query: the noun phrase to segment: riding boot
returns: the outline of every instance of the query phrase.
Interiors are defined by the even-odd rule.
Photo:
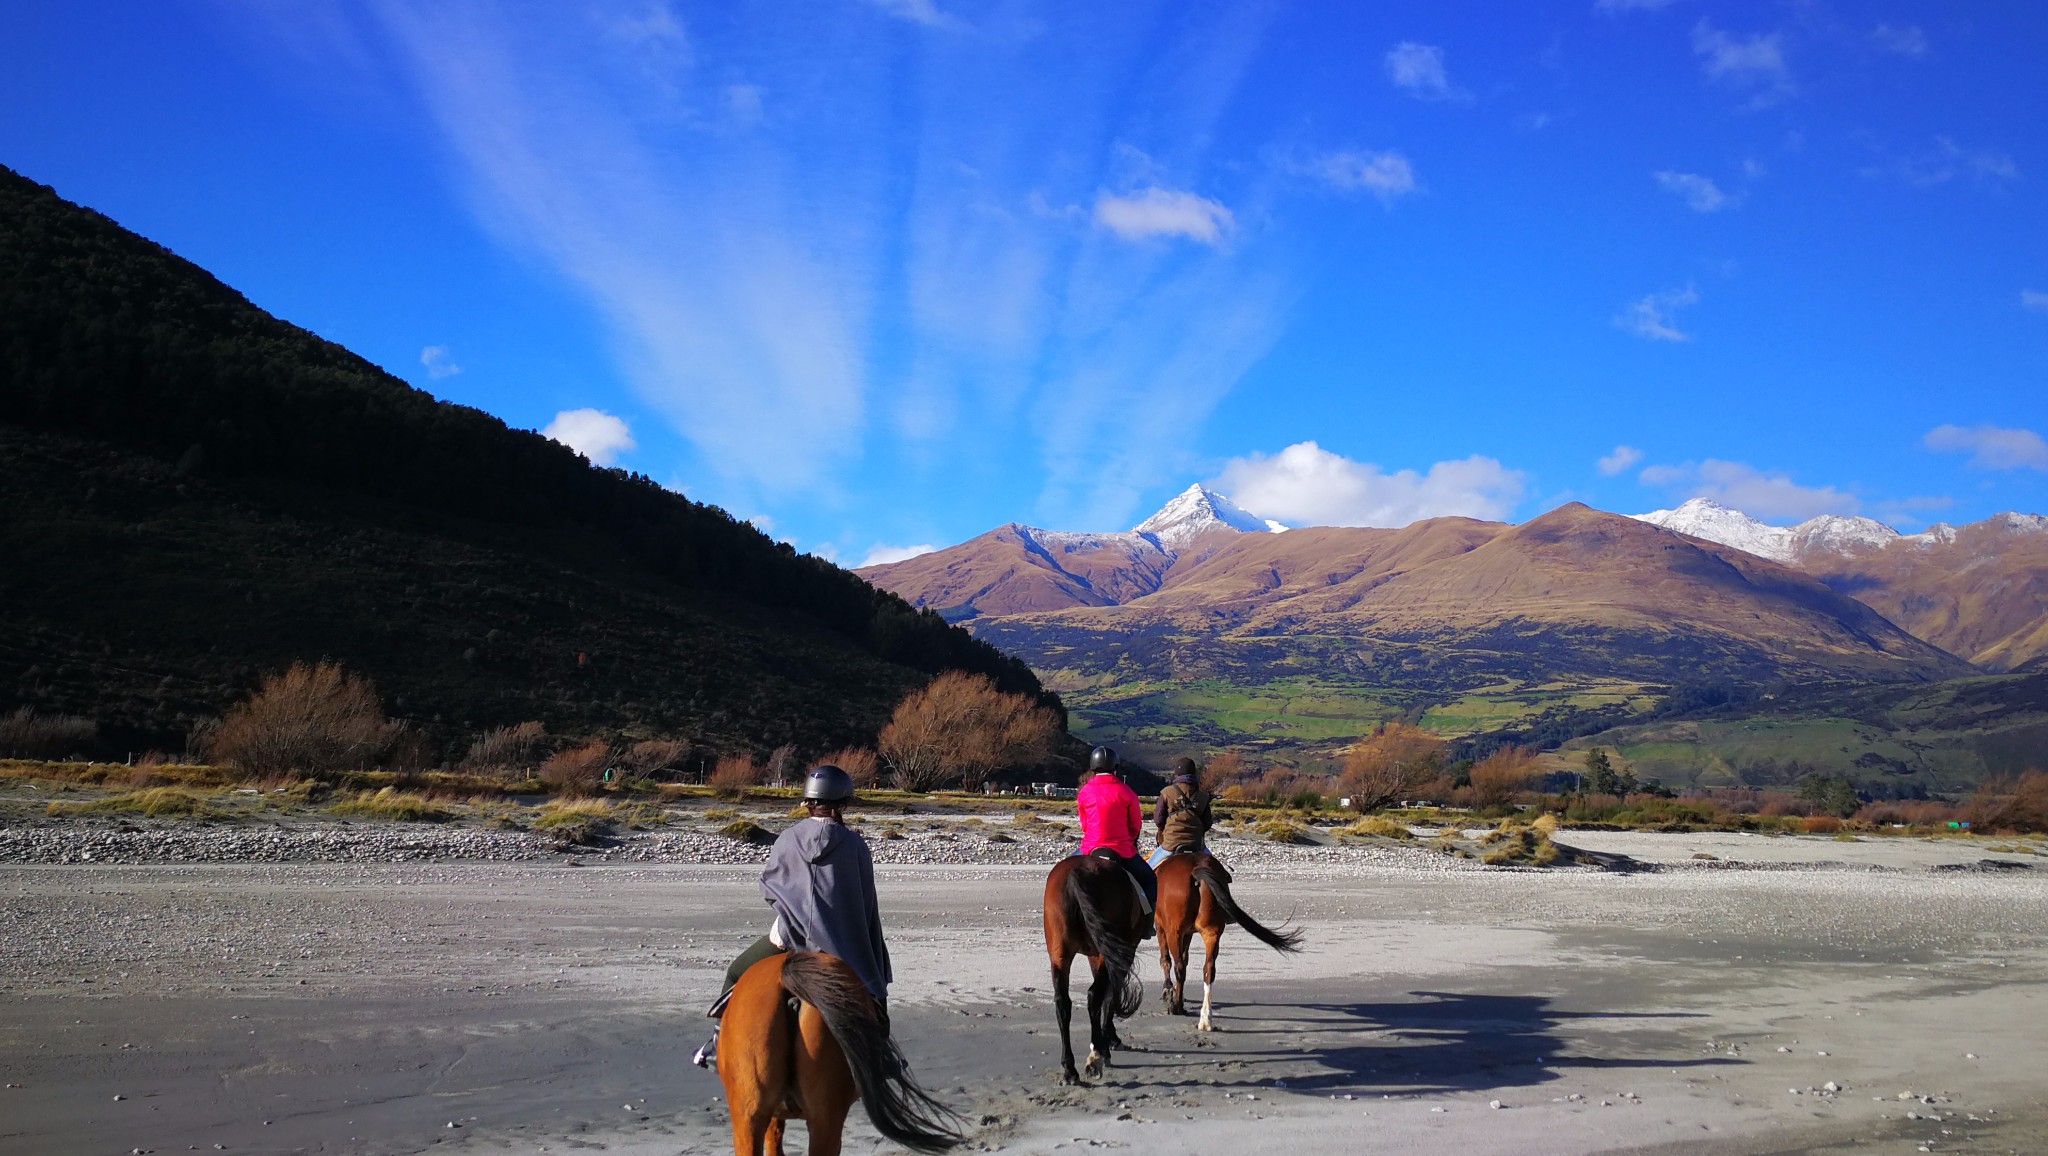
[[[716,1021],[710,1037],[693,1055],[691,1062],[696,1066],[716,1071],[716,1050],[720,1027],[722,1026],[722,1013],[732,994],[732,988],[728,987],[718,998],[707,1012],[708,1016]]]

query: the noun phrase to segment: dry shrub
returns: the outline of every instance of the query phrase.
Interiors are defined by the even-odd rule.
[[[2002,777],[1985,781],[1961,809],[1977,831],[2048,832],[2048,772],[2031,770],[2017,777]]]
[[[687,760],[691,749],[689,743],[677,740],[647,740],[636,743],[625,752],[622,758],[626,766],[639,776],[650,777],[675,769]]]
[[[856,786],[863,788],[870,787],[876,782],[879,760],[875,751],[866,748],[850,747],[833,751],[823,756],[820,763],[838,766],[850,776]]]
[[[261,775],[295,770],[316,773],[363,769],[376,765],[404,732],[403,726],[385,719],[373,684],[365,678],[348,674],[336,663],[322,662],[313,664],[295,663],[283,673],[269,676],[252,696],[231,708],[218,727],[203,735],[206,756]]]
[[[736,799],[743,797],[748,789],[760,785],[765,777],[765,769],[755,762],[750,753],[720,757],[709,777],[709,783],[721,798]]]
[[[1840,818],[1830,815],[1816,815],[1803,818],[1799,824],[1800,829],[1807,833],[1822,834],[1832,834],[1842,830],[1843,822]]]
[[[904,698],[878,738],[879,751],[892,768],[894,785],[908,791],[928,791],[955,784],[979,781],[1000,768],[1041,763],[1049,754],[1061,728],[1056,716],[1030,696],[1002,692],[988,676],[948,670]]]
[[[1251,773],[1242,752],[1232,749],[1226,749],[1215,754],[1205,766],[1201,777],[1204,784],[1212,790],[1218,790],[1224,785],[1239,782]]]
[[[1917,827],[1938,827],[1962,816],[1960,812],[1953,804],[1937,800],[1901,800],[1869,803],[1860,808],[1853,817],[1856,822],[1879,826],[1898,824]]]
[[[538,773],[541,780],[555,791],[565,794],[588,794],[596,792],[602,785],[604,771],[611,758],[611,747],[604,739],[592,739],[582,744],[558,751],[542,763]]]
[[[532,767],[537,753],[546,736],[544,725],[537,721],[527,721],[511,726],[502,726],[486,732],[472,743],[462,765],[467,770],[482,772],[524,770]]]
[[[1444,741],[1432,732],[1399,720],[1383,723],[1348,751],[1339,779],[1339,789],[1351,798],[1355,810],[1376,811],[1413,795],[1418,789],[1438,776],[1443,764]]]
[[[38,714],[31,708],[25,706],[8,715],[0,716],[0,757],[27,759],[55,759],[68,755],[85,753],[97,739],[97,723],[87,718],[58,714]]]
[[[47,813],[54,815],[73,813],[133,813],[152,818],[179,817],[202,819],[225,817],[224,813],[207,796],[187,790],[167,787],[157,787],[79,803],[52,802]]]
[[[1476,763],[1470,771],[1470,789],[1474,807],[1502,806],[1510,803],[1527,788],[1534,775],[1534,760],[1528,751],[1519,747],[1504,747]]]

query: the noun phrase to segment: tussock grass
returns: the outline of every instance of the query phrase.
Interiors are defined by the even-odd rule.
[[[326,809],[332,814],[388,821],[417,822],[443,822],[453,817],[451,813],[419,793],[402,791],[388,786],[374,791],[359,792],[352,798],[332,805]]]
[[[1294,844],[1310,842],[1305,827],[1286,817],[1276,816],[1254,822],[1250,828],[1253,833],[1272,842]]]
[[[744,819],[736,819],[719,829],[718,834],[739,841],[760,844],[774,842],[774,835],[750,820]]]
[[[1479,856],[1482,862],[1491,865],[1520,865],[1546,867],[1557,863],[1562,855],[1559,847],[1549,838],[1556,828],[1554,816],[1546,814],[1531,823],[1505,822],[1482,837],[1481,842],[1487,849]]]
[[[708,820],[718,822],[730,821],[739,817],[739,810],[735,807],[714,807],[703,811],[703,817]]]
[[[1400,840],[1413,840],[1415,836],[1406,825],[1384,817],[1375,815],[1363,817],[1348,825],[1337,829],[1336,834],[1357,837],[1379,837]]]
[[[130,813],[152,818],[176,817],[202,819],[225,818],[228,814],[209,797],[186,789],[167,787],[155,787],[76,803],[52,802],[46,812],[52,816],[85,813]]]

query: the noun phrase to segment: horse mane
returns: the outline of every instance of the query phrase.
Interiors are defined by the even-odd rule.
[[[1094,857],[1081,857],[1069,871],[1064,882],[1067,897],[1079,914],[1087,935],[1105,962],[1105,972],[1111,990],[1117,994],[1113,1012],[1118,1018],[1127,1018],[1137,1013],[1143,1002],[1143,990],[1135,969],[1136,942],[1111,924],[1104,910],[1105,900],[1101,893],[1102,880],[1129,893],[1135,888],[1121,864]]]
[[[788,953],[781,968],[782,989],[818,1010],[845,1057],[869,1119],[884,1137],[919,1152],[942,1152],[963,1142],[965,1121],[929,1095],[913,1080],[904,1057],[888,1033],[873,999],[851,968],[834,956],[799,949]]]

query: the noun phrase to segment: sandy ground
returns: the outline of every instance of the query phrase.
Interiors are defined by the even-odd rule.
[[[1061,1089],[1038,921],[1039,867],[883,866],[879,879],[899,978],[891,997],[898,1036],[926,1084],[976,1124],[975,1147],[1029,1154],[1115,1147],[1135,1152],[1453,1151],[1461,1153],[2045,1152],[2048,1139],[2048,870],[1932,871],[1925,845],[1950,865],[1992,856],[1969,844],[1613,834],[1600,847],[1678,864],[1696,854],[1849,863],[1816,870],[1677,869],[1659,873],[1421,871],[1347,864],[1245,864],[1236,890],[1253,913],[1304,927],[1309,949],[1283,958],[1233,931],[1222,947],[1216,1034],[1148,1007],[1122,1029],[1132,1045],[1102,1085]],[[685,1062],[708,1026],[700,1012],[726,962],[760,930],[762,909],[747,867],[550,864],[0,866],[0,1152],[510,1152],[721,1153],[730,1147],[716,1080]],[[847,1150],[876,1151],[880,1141],[859,1120]]]

